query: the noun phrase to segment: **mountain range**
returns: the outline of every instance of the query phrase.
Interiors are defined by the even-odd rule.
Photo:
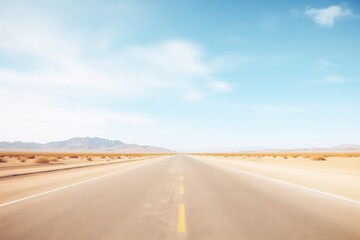
[[[172,152],[169,150],[164,148],[152,146],[133,144],[127,144],[123,142],[116,140],[110,140],[102,138],[96,137],[75,137],[70,139],[62,141],[56,141],[43,144],[34,142],[23,142],[19,141],[11,142],[0,142],[0,150],[7,151],[87,151],[110,152],[115,152],[140,153],[149,153]]]

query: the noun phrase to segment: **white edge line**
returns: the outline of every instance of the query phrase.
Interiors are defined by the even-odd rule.
[[[206,160],[201,160],[197,158],[195,158],[196,160],[208,163],[208,164],[213,165],[220,167],[237,172],[238,172],[255,177],[262,178],[268,180],[286,185],[287,185],[305,190],[316,193],[324,195],[342,200],[357,204],[360,204],[360,201],[348,198],[338,195],[329,193],[299,185],[285,181],[270,177],[261,175],[254,173],[235,168],[233,167],[225,166],[215,163],[210,163]]]
[[[69,188],[89,182],[103,178],[113,175],[118,174],[141,167],[151,164],[152,163],[146,163],[146,164],[134,166],[129,168],[118,171],[100,176],[90,179],[82,181],[72,184],[57,188],[51,190],[36,194],[26,197],[11,201],[0,204],[0,207],[2,207],[16,203],[24,201],[30,199],[38,197],[44,195],[54,192],[59,191],[64,189]],[[164,159],[159,159],[159,161],[162,160]]]

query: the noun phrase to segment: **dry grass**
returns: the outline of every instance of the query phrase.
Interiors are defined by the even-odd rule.
[[[22,156],[17,159],[21,162],[26,162],[27,159],[28,161],[28,158],[26,156]]]
[[[35,163],[39,163],[43,164],[46,163],[50,163],[50,160],[48,158],[44,157],[39,157],[35,159],[34,162]]]
[[[309,158],[312,160],[321,161],[325,161],[326,159],[327,158],[321,155],[314,155]]]
[[[146,157],[149,158],[174,155],[174,153],[111,153],[81,152],[80,153],[74,152],[57,152],[59,153],[53,152],[0,152],[0,162],[8,164],[13,162],[13,160],[19,161],[24,163],[25,162],[30,162],[26,160],[32,160],[31,162],[36,163],[47,163],[56,162],[63,159],[66,164],[66,160],[73,159],[78,159],[78,161],[89,161],[102,160],[109,161],[115,159],[133,159],[142,158]],[[43,158],[43,160],[38,160]]]
[[[58,162],[59,158],[60,157],[50,157],[49,160],[51,162]]]

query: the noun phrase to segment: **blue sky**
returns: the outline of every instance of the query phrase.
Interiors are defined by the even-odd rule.
[[[33,1],[1,0],[0,5],[0,136],[5,142],[14,140],[45,142],[79,136],[96,136],[128,142],[160,146],[183,150],[200,150],[212,148],[261,147],[277,148],[327,146],[343,143],[360,143],[360,5],[358,1],[248,1]]]

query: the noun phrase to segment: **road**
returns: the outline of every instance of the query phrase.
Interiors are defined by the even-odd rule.
[[[360,204],[351,202],[248,174],[195,157],[184,155],[177,155],[172,157],[156,160],[143,161],[126,168],[118,168],[110,173],[63,187],[21,200],[0,205],[0,239],[32,239],[36,240],[69,239],[114,239],[123,240],[142,239],[146,240],[157,239],[192,239],[197,240],[208,239],[274,239],[278,240],[305,239],[327,240],[332,239],[360,239]]]

